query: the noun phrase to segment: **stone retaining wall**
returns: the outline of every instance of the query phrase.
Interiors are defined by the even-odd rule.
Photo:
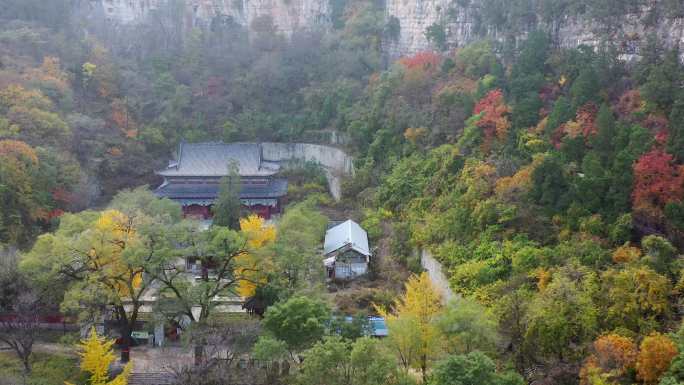
[[[281,163],[294,160],[311,161],[318,163],[324,168],[328,182],[331,195],[337,200],[341,199],[341,184],[343,176],[353,175],[354,171],[353,164],[353,158],[338,148],[323,145],[303,143],[278,143],[268,142],[262,144],[262,155],[264,160]]]

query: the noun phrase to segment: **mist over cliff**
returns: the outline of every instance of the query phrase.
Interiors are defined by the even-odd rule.
[[[493,0],[386,0],[378,7],[384,11],[384,27],[386,31],[382,43],[386,54],[392,58],[427,50],[443,51],[462,46],[477,40],[487,38],[506,44],[514,45],[530,31],[540,29],[550,33],[556,46],[568,48],[584,44],[595,47],[603,43],[610,43],[627,59],[638,53],[639,47],[648,36],[656,36],[670,47],[678,46],[684,39],[684,21],[682,17],[682,5],[675,1],[634,0],[630,1],[604,0],[592,2],[557,0],[528,0],[512,2]],[[175,23],[163,26],[168,29],[190,31],[194,28],[215,28],[217,24],[230,24],[243,27],[250,32],[262,30],[272,25],[273,30],[289,36],[298,31],[328,30],[335,27],[337,20],[345,16],[347,2],[343,0],[90,0],[78,2],[75,11],[76,17],[88,22],[90,26],[113,31],[119,31],[143,25],[163,25],[163,16],[174,16]]]

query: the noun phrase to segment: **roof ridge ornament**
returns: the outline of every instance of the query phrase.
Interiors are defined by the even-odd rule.
[[[263,160],[263,149],[262,142],[260,141],[257,143],[258,147],[259,157],[258,164],[258,168],[259,172],[262,168]]]
[[[183,150],[183,148],[186,142],[184,138],[181,138],[180,142],[179,143],[178,157],[173,167],[175,167],[177,171],[179,167],[181,162]]]

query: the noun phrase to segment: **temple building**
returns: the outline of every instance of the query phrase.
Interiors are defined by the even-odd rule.
[[[241,183],[240,199],[244,208],[268,220],[274,214],[280,213],[286,198],[288,183],[286,179],[275,177],[281,166],[277,163],[264,160],[261,143],[227,143],[214,142],[193,144],[182,142],[180,143],[176,160],[170,162],[168,166],[156,174],[164,177],[164,181],[155,191],[157,196],[171,199],[182,205],[184,215],[206,220],[212,217],[211,208],[218,196],[221,178],[229,175],[229,163],[236,162]]]

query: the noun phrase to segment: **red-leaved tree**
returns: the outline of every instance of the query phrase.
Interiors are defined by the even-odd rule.
[[[684,197],[684,166],[678,165],[674,162],[674,157],[660,149],[655,148],[640,157],[633,167],[634,173],[634,186],[632,196],[634,208],[640,209],[657,210],[659,213],[667,203],[674,202],[681,202]]]
[[[490,149],[494,139],[504,140],[510,127],[510,123],[508,116],[511,110],[509,106],[505,104],[503,94],[500,89],[492,90],[476,104],[474,108],[474,114],[482,114],[482,118],[477,122],[477,126],[482,129],[484,138],[483,145],[483,151]]]

